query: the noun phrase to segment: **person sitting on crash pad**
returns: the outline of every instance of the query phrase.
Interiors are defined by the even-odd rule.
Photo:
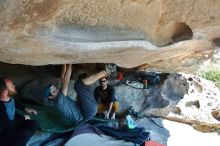
[[[27,142],[32,136],[39,127],[39,125],[36,120],[31,120],[29,115],[25,115],[21,116],[17,114],[16,113],[17,104],[16,100],[12,97],[16,92],[15,87],[12,81],[8,79],[2,79],[4,78],[0,79],[0,139],[1,143],[0,145],[5,146],[22,146],[26,145]],[[34,109],[30,109],[23,107],[23,109],[26,113],[33,114],[37,114],[37,113]]]
[[[97,103],[89,86],[90,85],[94,83],[101,78],[109,75],[110,74],[115,72],[115,67],[112,65],[107,65],[105,69],[97,73],[82,79],[78,79],[74,84],[74,88],[77,94],[77,97],[79,102],[77,102],[73,100],[69,97],[67,95],[71,75],[72,71],[72,66],[73,65],[69,64],[67,65],[63,65],[61,73],[61,89],[58,89],[53,85],[48,86],[45,90],[45,97],[47,97],[51,100],[54,100],[55,106],[58,110],[61,113],[73,123],[73,125],[76,125],[84,121],[88,120],[92,118],[96,115],[97,111]]]
[[[5,81],[7,89],[8,89],[9,95],[11,97],[13,97],[17,95],[17,91],[15,86],[12,80],[7,78],[0,78],[3,79]],[[25,106],[21,104],[19,98],[14,97],[16,98],[14,98],[16,102],[16,108],[20,109],[21,110],[25,111],[25,113],[30,114],[36,115],[38,114],[36,110],[32,108],[25,107]]]
[[[103,118],[110,119],[108,118],[115,119],[115,114],[118,110],[119,105],[115,97],[115,89],[111,86],[108,83],[107,77],[104,77],[100,79],[99,82],[100,85],[95,89],[94,96],[98,104],[98,114],[104,113],[105,115],[105,117]]]

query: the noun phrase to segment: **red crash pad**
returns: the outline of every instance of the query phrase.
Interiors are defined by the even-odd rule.
[[[155,141],[150,140],[150,141],[145,142],[145,145],[143,146],[164,146],[164,145],[159,143]]]

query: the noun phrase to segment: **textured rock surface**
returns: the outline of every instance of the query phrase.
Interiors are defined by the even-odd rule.
[[[219,45],[220,1],[214,0],[186,0],[182,1],[164,0],[82,0],[0,0],[0,45],[1,61],[11,63],[19,64],[38,65],[72,63],[88,63],[113,62],[123,67],[134,67],[147,62],[150,68],[162,71],[176,71],[188,69],[192,71],[196,65],[213,56],[214,45]],[[193,40],[179,43],[174,42],[193,38]],[[165,45],[170,45],[166,47],[160,47]]]
[[[203,132],[209,132],[213,130],[213,127],[217,127],[220,128],[220,123],[219,119],[213,116],[213,111],[219,110],[220,105],[220,101],[219,97],[220,93],[219,89],[210,82],[191,75],[185,74],[170,74],[167,79],[163,81],[161,85],[157,87],[151,87],[147,89],[135,89],[144,86],[140,83],[134,82],[129,83],[129,86],[118,82],[112,82],[116,90],[116,96],[120,104],[119,112],[123,112],[131,106],[133,106],[135,110],[145,115],[153,115],[161,117],[179,122],[188,124],[193,126],[194,128]],[[44,87],[49,84],[53,83],[58,86],[60,80],[52,78],[53,79],[38,79],[31,82],[26,85],[23,89],[21,93],[23,97],[43,102],[46,105],[53,105],[53,102],[49,102],[42,95]],[[73,88],[74,82],[71,82],[68,95],[75,100],[76,94]],[[97,83],[93,85],[91,87],[92,91],[97,85]],[[220,113],[214,114],[216,115],[220,114]]]
[[[188,85],[189,83],[188,93],[184,94],[183,98],[179,101],[175,107],[179,108],[180,112],[179,113],[175,113],[171,111],[166,117],[169,119],[189,124],[193,126],[194,128],[203,132],[209,132],[213,130],[213,127],[220,127],[220,123],[219,119],[214,116],[213,117],[213,112],[217,110],[219,110],[220,102],[220,92],[218,88],[212,83],[211,82],[198,77],[186,74],[182,74],[187,80]]]
[[[192,75],[184,75],[172,74],[167,78],[161,76],[161,83],[160,88],[150,88],[146,90],[138,89],[133,88],[120,83],[114,82],[110,83],[115,86],[116,90],[117,97],[120,103],[120,110],[122,111],[133,105],[137,111],[142,111],[146,114],[152,114],[180,122],[186,123],[192,125],[197,129],[201,131],[208,131],[213,129],[210,129],[210,125],[214,124],[215,126],[219,126],[220,121],[218,116],[220,113],[218,113],[220,105],[219,95],[220,95],[219,90],[211,83],[207,81]],[[21,65],[15,65],[0,63],[0,77],[5,76],[11,78],[15,82],[17,89],[22,89],[22,93],[24,97],[31,98],[38,101],[42,101],[46,104],[52,105],[52,102],[48,103],[48,100],[42,97],[43,93],[43,87],[51,83],[55,83],[59,87],[59,79],[58,81],[59,76],[60,66],[45,66],[37,67]],[[82,68],[83,65],[74,65],[74,71],[72,77],[75,81],[79,72],[85,72]],[[73,88],[74,81],[72,81],[71,83],[69,95],[75,100],[76,94]],[[133,81],[130,85],[137,87],[143,87],[143,85]],[[93,90],[97,85],[97,83],[92,86]],[[133,79],[133,73],[129,80]],[[209,125],[209,127],[205,126]]]

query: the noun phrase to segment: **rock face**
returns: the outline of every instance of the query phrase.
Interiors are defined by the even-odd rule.
[[[0,45],[1,61],[15,64],[38,65],[53,64],[76,63],[102,63],[111,62],[127,68],[134,67],[143,64],[148,64],[149,68],[161,71],[182,71],[187,68],[189,72],[194,70],[195,66],[207,59],[213,56],[215,45],[219,47],[220,30],[219,26],[220,22],[220,1],[214,0],[205,0],[201,1],[197,0],[186,0],[182,1],[164,0],[72,0],[0,0]]]
[[[209,132],[213,130],[213,128],[220,128],[220,101],[219,97],[220,93],[219,89],[210,82],[195,76],[186,74],[170,74],[166,79],[162,81],[160,85],[156,86],[151,86],[147,89],[142,89],[143,85],[141,83],[132,81],[127,85],[122,82],[113,82],[109,84],[113,85],[116,91],[116,97],[119,102],[119,112],[123,112],[133,105],[134,109],[143,115],[152,115],[162,117],[171,120],[192,125],[194,128],[203,132]],[[39,79],[32,81],[24,86],[21,95],[26,98],[41,102],[46,105],[54,106],[54,103],[49,101],[43,97],[43,92],[45,87],[50,84],[53,84],[59,87],[60,82],[59,79],[48,78],[46,79]],[[76,98],[76,94],[73,88],[74,82],[73,80],[70,84],[69,92],[68,94],[74,101]],[[97,83],[93,85],[92,84],[91,88],[93,91],[98,84]]]

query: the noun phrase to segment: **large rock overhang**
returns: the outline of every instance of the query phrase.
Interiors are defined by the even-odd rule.
[[[147,64],[149,68],[159,71],[193,71],[197,65],[212,57],[216,46],[220,37],[220,17],[219,12],[220,1],[213,1],[205,0],[201,1],[193,0],[178,1],[168,0],[157,0],[153,1],[149,0],[140,0],[136,1],[130,0],[126,1],[122,0],[56,0],[0,0],[0,61],[15,64],[38,65],[71,63],[75,64],[80,63],[115,63],[121,67],[130,68],[143,64]]]

